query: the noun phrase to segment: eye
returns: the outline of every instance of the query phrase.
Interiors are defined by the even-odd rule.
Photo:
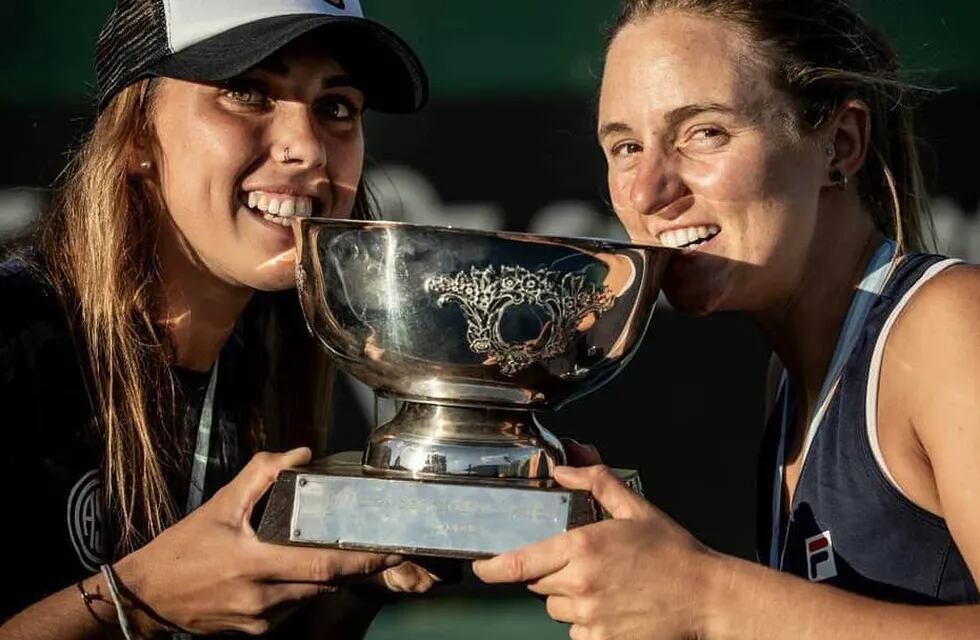
[[[707,148],[717,148],[722,146],[730,140],[730,135],[724,130],[718,127],[712,126],[704,126],[696,129],[691,132],[688,139],[693,143],[700,147]]]
[[[319,100],[316,105],[316,113],[329,120],[344,121],[348,121],[355,120],[360,114],[362,108],[346,97],[342,96],[332,96]]]
[[[625,142],[618,143],[612,146],[610,150],[610,155],[614,157],[627,157],[633,155],[642,151],[642,146],[636,142],[628,141],[623,141]]]
[[[243,82],[234,82],[223,86],[222,97],[237,107],[254,108],[264,106],[268,101],[268,97],[258,86]]]

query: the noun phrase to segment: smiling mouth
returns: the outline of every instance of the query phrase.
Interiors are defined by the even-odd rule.
[[[293,218],[304,218],[316,215],[323,209],[322,203],[318,199],[310,197],[260,191],[241,192],[240,202],[254,214],[269,222],[285,227],[289,227]]]
[[[666,247],[682,249],[688,249],[696,247],[712,239],[720,233],[720,228],[716,225],[700,225],[666,231],[658,235],[659,242]]]

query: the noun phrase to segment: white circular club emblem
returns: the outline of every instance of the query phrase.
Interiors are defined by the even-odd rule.
[[[92,470],[83,475],[73,487],[70,493],[67,506],[68,531],[73,546],[82,565],[90,571],[98,571],[101,564],[106,563],[105,542],[105,525],[102,511],[101,494],[101,481],[97,470]]]

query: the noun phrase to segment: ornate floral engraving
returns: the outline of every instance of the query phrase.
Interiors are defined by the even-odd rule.
[[[532,271],[519,266],[503,266],[497,270],[494,266],[432,277],[425,282],[426,290],[439,296],[436,303],[441,307],[450,301],[458,303],[467,319],[467,338],[470,349],[475,353],[489,355],[505,375],[513,375],[537,362],[556,356],[566,351],[579,324],[590,314],[600,315],[613,307],[616,298],[607,287],[600,288],[588,281],[583,271],[573,273],[554,271],[543,268]],[[500,324],[506,310],[513,305],[533,305],[543,310],[548,317],[539,336],[532,340],[510,343],[502,337]]]

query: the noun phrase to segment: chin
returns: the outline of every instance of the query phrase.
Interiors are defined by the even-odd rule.
[[[243,278],[243,283],[247,286],[258,291],[273,292],[286,290],[295,288],[296,282],[295,265],[292,263],[277,265],[272,268],[260,269],[248,274],[248,278]]]
[[[679,312],[691,315],[700,316],[705,316],[720,310],[720,307],[708,298],[693,296],[688,292],[682,293],[672,293],[665,291],[665,295],[672,308]]]
[[[243,283],[256,290],[272,292],[295,288],[296,284],[296,266],[295,249],[291,247],[284,251],[276,254],[264,253],[247,266],[247,273],[243,274]]]
[[[291,273],[289,277],[275,278],[265,278],[261,281],[254,284],[252,287],[259,291],[270,292],[275,292],[295,289],[296,285],[295,276]]]
[[[669,271],[663,287],[663,292],[671,306],[676,310],[688,314],[702,316],[725,310],[725,293],[720,288],[709,286],[710,283],[703,280],[687,279],[673,277]]]

